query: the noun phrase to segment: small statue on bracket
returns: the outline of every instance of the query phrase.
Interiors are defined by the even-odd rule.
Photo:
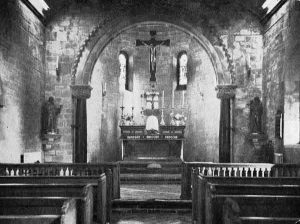
[[[57,106],[54,101],[54,98],[50,96],[47,102],[46,101],[42,109],[42,133],[45,134],[58,134],[57,125],[57,117],[60,112],[61,112],[62,106],[62,105]]]
[[[263,106],[259,98],[260,97],[255,97],[254,99],[250,101],[250,132],[252,133],[256,133],[261,134],[262,132],[262,122]]]

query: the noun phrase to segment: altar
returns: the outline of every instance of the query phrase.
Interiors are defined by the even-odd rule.
[[[122,160],[145,160],[149,159],[154,160],[183,160],[183,152],[184,134],[185,126],[178,126],[168,125],[160,126],[158,132],[154,133],[147,131],[145,126],[129,125],[120,126],[121,132],[121,150]]]

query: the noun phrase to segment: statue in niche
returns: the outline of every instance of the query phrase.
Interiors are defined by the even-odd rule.
[[[57,117],[60,112],[61,112],[62,106],[62,105],[57,106],[54,101],[54,99],[53,97],[49,97],[48,101],[44,104],[42,111],[42,129],[43,133],[47,133],[56,134],[58,133],[57,128]]]
[[[254,99],[250,101],[250,132],[253,133],[262,133],[262,121],[263,107],[261,102],[259,98],[260,97],[255,97]]]

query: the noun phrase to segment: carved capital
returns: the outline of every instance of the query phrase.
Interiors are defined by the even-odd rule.
[[[237,86],[235,85],[218,85],[216,88],[217,92],[218,90],[217,96],[218,98],[223,99],[229,99],[234,97],[236,93],[236,90]]]
[[[92,88],[90,85],[71,85],[70,87],[72,92],[72,96],[76,97],[74,98],[79,98],[86,99],[90,97],[91,96],[91,92]]]

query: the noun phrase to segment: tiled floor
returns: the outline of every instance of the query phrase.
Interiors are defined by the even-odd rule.
[[[150,199],[180,199],[181,186],[179,185],[158,185],[152,184],[146,185],[142,184],[130,185],[121,184],[121,199],[133,199],[137,200]]]
[[[159,213],[135,213],[133,214],[123,214],[119,216],[120,215],[115,214],[113,214],[112,220],[111,224],[160,224],[158,223],[167,224],[188,224],[192,223],[191,220],[191,214],[187,214]]]

